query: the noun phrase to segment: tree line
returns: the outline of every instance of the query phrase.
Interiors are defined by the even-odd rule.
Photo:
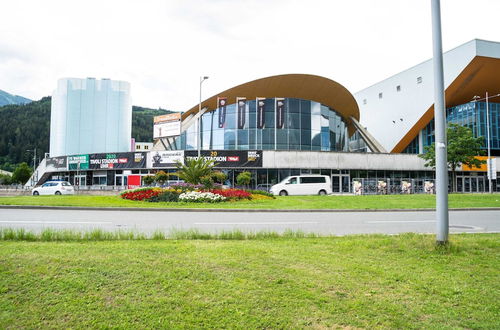
[[[13,172],[20,163],[24,162],[32,166],[34,154],[33,151],[36,147],[37,157],[37,164],[49,150],[50,124],[51,97],[44,97],[41,100],[22,105],[6,105],[0,107],[0,169]],[[132,119],[132,136],[137,142],[151,141],[153,132],[153,117],[159,115],[170,113],[173,111],[161,109],[156,110],[137,106],[133,106]]]

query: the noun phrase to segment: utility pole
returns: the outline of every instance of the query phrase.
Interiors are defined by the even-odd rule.
[[[435,129],[436,178],[436,203],[437,228],[436,244],[445,244],[448,242],[449,228],[448,191],[447,139],[446,138],[446,112],[444,98],[444,84],[443,61],[440,6],[440,0],[431,0],[432,12],[433,57],[434,77],[434,93],[435,98],[434,107]]]

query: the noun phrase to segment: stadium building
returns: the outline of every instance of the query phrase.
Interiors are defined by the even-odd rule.
[[[128,150],[123,142],[114,152],[107,147],[108,136],[89,149],[80,125],[79,144],[70,142],[68,135],[57,142],[61,145],[71,145],[75,148],[53,154],[53,144],[51,131],[51,153],[38,168],[39,184],[48,179],[65,179],[82,187],[93,189],[106,189],[139,185],[141,177],[162,170],[175,173],[175,162],[198,156],[214,159],[218,167],[228,175],[228,184],[234,185],[238,174],[244,170],[252,173],[252,187],[266,187],[279,181],[290,175],[307,174],[322,174],[331,176],[334,193],[422,193],[433,183],[434,173],[432,169],[424,167],[424,161],[417,156],[433,139],[432,117],[433,113],[432,61],[429,60],[353,95],[339,83],[323,77],[301,74],[288,74],[259,79],[229,89],[207,99],[185,112],[156,117],[152,134],[154,143],[150,150],[134,152],[136,147],[130,144],[130,115],[127,109],[106,111],[112,117],[105,125],[128,124],[117,127],[118,132],[128,134]],[[471,127],[477,136],[486,136],[486,100],[481,98],[487,91],[491,96],[488,105],[491,150],[499,150],[500,104],[493,101],[500,91],[500,51],[500,43],[474,40],[444,54],[445,82],[448,119]],[[464,169],[459,169],[460,192],[484,192],[487,188],[486,169]],[[61,93],[66,99],[66,113],[78,113],[101,127],[106,116],[96,117],[97,111],[82,107],[74,111],[69,106],[78,95]],[[58,90],[54,95],[53,111],[60,103]],[[51,123],[51,127],[62,127],[60,123]],[[56,108],[57,118],[64,117]],[[493,188],[500,190],[495,179]]]

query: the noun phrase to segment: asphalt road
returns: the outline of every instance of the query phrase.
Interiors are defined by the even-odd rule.
[[[407,232],[424,233],[436,233],[435,212],[430,211],[410,212],[225,212],[211,212],[201,211],[189,212],[167,211],[126,211],[92,210],[14,209],[2,209],[0,211],[0,227],[21,228],[37,232],[45,228],[87,230],[98,228],[109,231],[122,230],[133,230],[148,234],[158,229],[168,233],[171,229],[185,230],[195,228],[203,232],[217,232],[236,229],[254,232],[265,230],[282,232],[288,229],[327,235],[339,235],[377,233],[394,234]],[[450,211],[450,233],[468,232],[472,233],[483,232],[500,232],[500,210],[484,211]]]

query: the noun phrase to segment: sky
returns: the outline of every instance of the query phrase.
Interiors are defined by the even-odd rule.
[[[278,74],[299,73],[320,75],[338,82],[354,93],[432,57],[431,0],[162,0],[44,0],[5,0],[0,6],[0,89],[35,100],[53,93],[58,79],[65,77],[93,77],[127,81],[131,83],[132,104],[140,106],[185,111],[199,102],[199,76],[210,76],[203,84],[203,99],[245,82]],[[443,50],[447,51],[473,39],[500,41],[500,28],[498,24],[499,0],[441,0]]]

